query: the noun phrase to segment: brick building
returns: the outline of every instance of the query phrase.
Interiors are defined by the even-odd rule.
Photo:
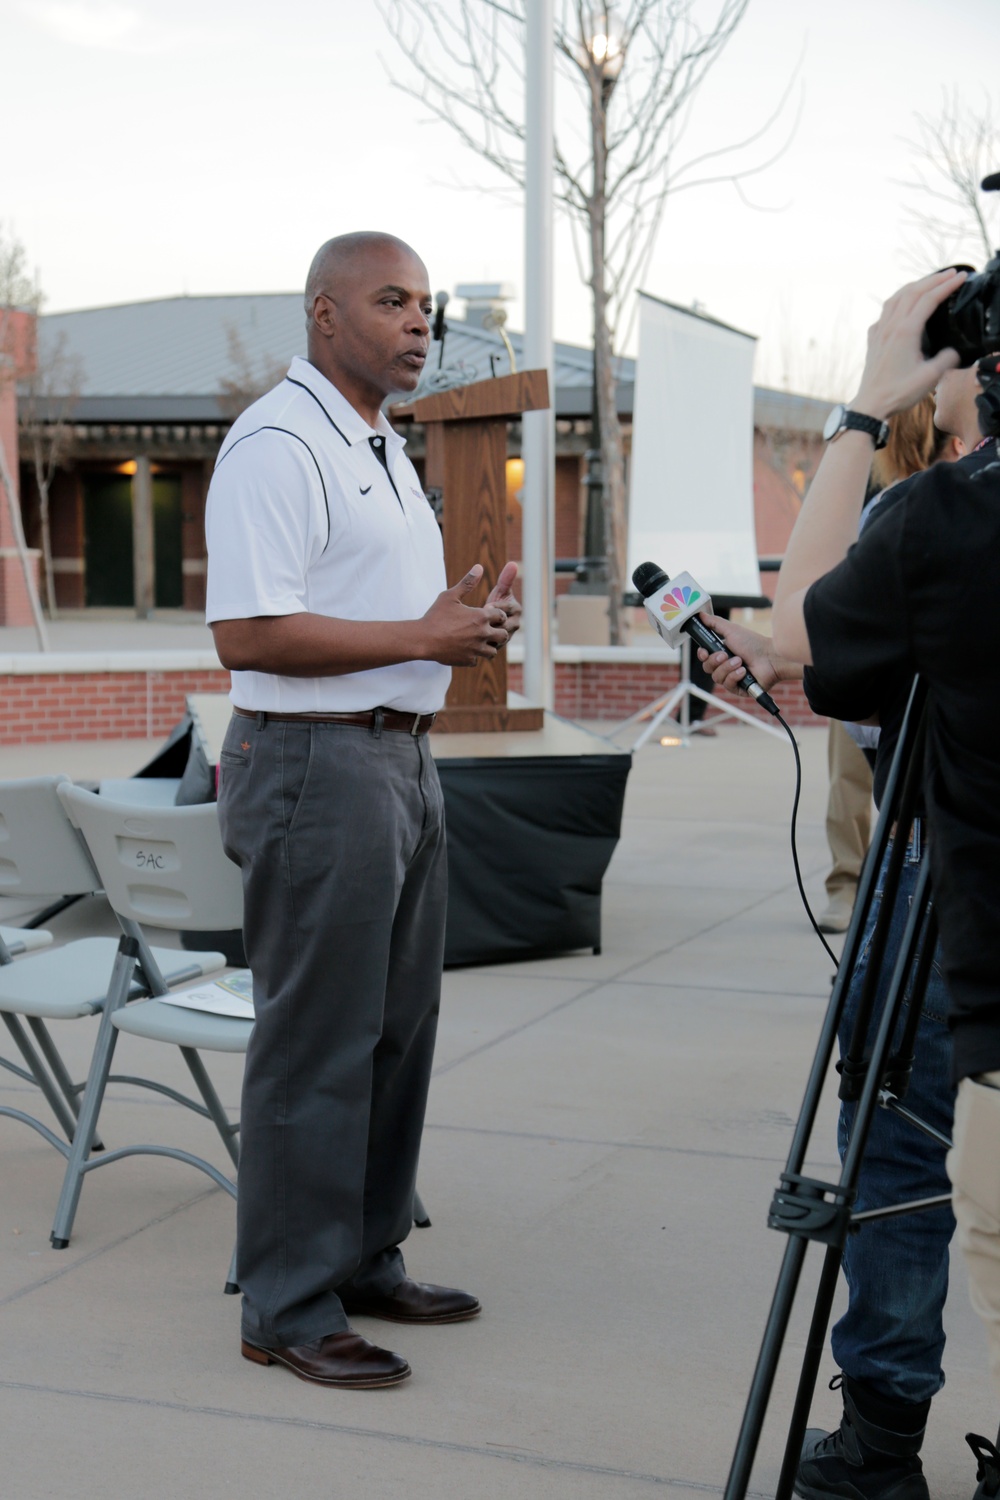
[[[38,345],[41,364],[56,347],[76,375],[70,439],[50,495],[56,601],[62,609],[113,607],[201,610],[205,588],[204,502],[216,452],[237,411],[279,378],[293,355],[305,351],[304,317],[299,293],[174,298],[44,316],[39,321]],[[780,556],[819,455],[827,403],[758,388],[755,393],[754,481],[758,552],[766,560]],[[570,562],[584,554],[584,454],[589,444],[592,358],[586,348],[558,344],[555,361],[555,403],[557,428],[556,527],[557,589],[570,586]],[[506,372],[509,360],[501,337],[480,324],[472,307],[466,320],[450,319],[442,362],[468,380]],[[38,546],[38,505],[28,444],[22,433],[20,470],[22,506],[29,545]],[[519,432],[515,423],[509,434],[509,510],[511,555],[520,551]],[[618,404],[628,438],[635,370],[634,360],[619,360]],[[409,450],[419,470],[423,450],[420,429],[409,429]],[[439,346],[434,345],[427,375],[437,367]],[[521,338],[510,334],[517,355]]]

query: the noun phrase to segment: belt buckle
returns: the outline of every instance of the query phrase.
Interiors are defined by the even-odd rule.
[[[416,713],[413,719],[413,723],[409,732],[410,732],[411,737],[418,737],[420,730],[420,725],[421,721],[424,716],[420,713]]]

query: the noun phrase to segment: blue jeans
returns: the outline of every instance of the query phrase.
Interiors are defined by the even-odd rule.
[[[948,1289],[949,1245],[956,1224],[950,1207],[867,1223],[849,1235],[842,1264],[849,1288],[849,1308],[832,1330],[832,1353],[846,1375],[865,1382],[890,1399],[916,1403],[933,1397],[945,1382],[941,1362],[945,1341],[941,1316]],[[950,1192],[944,1148],[887,1109],[876,1109],[859,1177],[856,1209],[860,1211]],[[936,951],[917,1036],[912,1077],[904,1105],[949,1137],[953,1126],[955,1091],[950,1081],[951,1041],[945,1020],[949,1003]],[[880,1015],[900,947],[920,868],[922,825],[918,823],[908,849],[884,957],[874,1015]],[[887,854],[849,991],[840,1030],[841,1054],[848,1049],[866,970],[886,872]],[[842,1104],[837,1144],[843,1160],[855,1110],[853,1102]],[[899,1031],[907,1019],[904,1006]]]

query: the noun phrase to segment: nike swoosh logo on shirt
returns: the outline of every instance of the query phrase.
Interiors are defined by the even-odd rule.
[[[360,487],[360,492],[362,496],[367,495],[372,487],[370,484],[368,487]]]

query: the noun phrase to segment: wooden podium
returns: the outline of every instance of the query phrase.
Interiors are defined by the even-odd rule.
[[[508,560],[506,514],[506,431],[508,421],[527,411],[549,407],[548,379],[544,370],[533,370],[461,386],[392,408],[393,422],[420,422],[426,432],[425,489],[438,489],[442,497],[442,522],[446,576],[451,587],[478,561],[484,568],[484,581],[465,601],[471,605],[483,604],[504,563]],[[444,710],[438,716],[434,731],[454,733],[539,730],[544,726],[542,708],[507,704],[507,654],[501,650],[493,660],[480,662],[475,668],[455,668]]]

